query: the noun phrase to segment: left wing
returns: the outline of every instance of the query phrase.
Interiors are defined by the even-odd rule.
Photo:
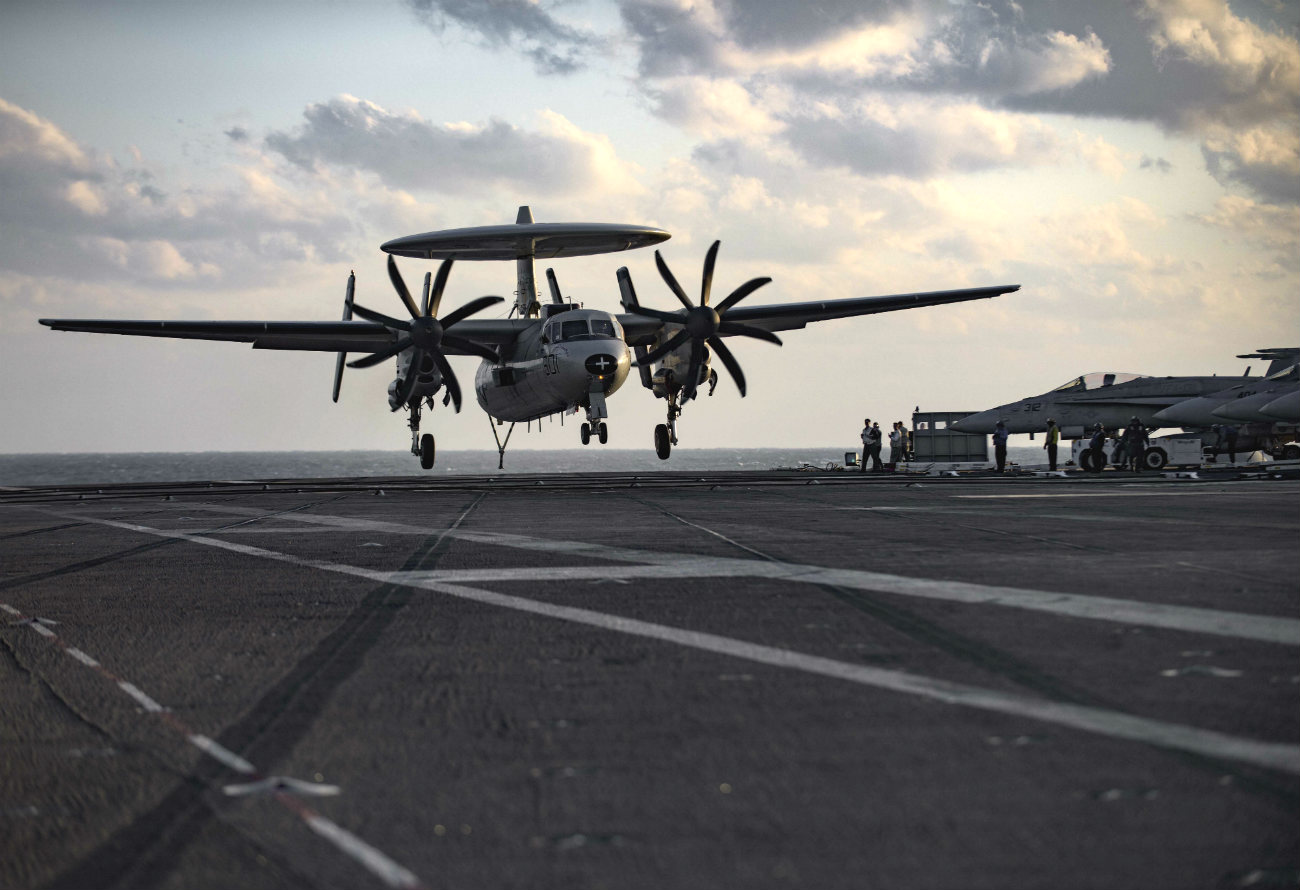
[[[812,322],[990,298],[1021,289],[1019,284],[871,297],[746,307],[734,306],[726,310],[726,320],[769,331],[800,329]],[[650,342],[663,326],[663,321],[636,313],[638,306],[630,305],[630,312],[618,315],[625,330],[627,341],[634,346]],[[687,310],[679,310],[684,325]],[[727,332],[719,331],[720,336],[729,336]]]

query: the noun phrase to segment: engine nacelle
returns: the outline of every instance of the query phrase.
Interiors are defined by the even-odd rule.
[[[656,398],[668,398],[670,394],[680,391],[686,382],[690,367],[690,345],[688,344],[668,354],[657,364],[651,377],[651,388]],[[704,385],[710,380],[711,374],[710,361],[712,352],[705,346],[703,352],[703,359],[699,367],[699,377],[696,382],[697,386]]]
[[[417,371],[417,381],[411,397],[414,401],[433,395],[442,387],[442,376],[432,356],[425,352],[420,367]],[[388,386],[388,399],[391,410],[395,411],[404,406],[397,399],[409,367],[409,353],[404,353],[398,363],[398,375]]]

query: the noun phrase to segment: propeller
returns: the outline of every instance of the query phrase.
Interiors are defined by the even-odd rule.
[[[713,308],[709,306],[714,268],[720,241],[714,241],[705,258],[699,306],[691,301],[657,250],[655,254],[656,265],[664,281],[683,305],[685,312],[669,312],[637,306],[633,311],[668,323],[684,325],[682,330],[637,361],[638,366],[648,366],[690,340],[691,354],[687,380],[682,392],[683,403],[693,397],[697,387],[700,369],[705,359],[706,344],[721,360],[735,382],[742,397],[746,394],[746,382],[740,366],[719,335],[737,335],[768,341],[779,346],[783,343],[776,335],[760,328],[725,320],[727,311],[758,289],[771,281],[768,276],[752,279],[734,290]]]
[[[406,333],[391,345],[347,364],[354,368],[372,367],[408,349],[414,349],[406,374],[400,385],[397,403],[401,405],[409,402],[426,356],[430,358],[439,371],[456,411],[460,412],[462,399],[459,384],[443,350],[447,347],[495,362],[500,358],[492,349],[446,332],[448,328],[489,306],[504,301],[498,296],[479,297],[441,318],[437,317],[443,293],[453,261],[449,259],[442,261],[430,290],[427,277],[421,306],[417,305],[398,270],[394,257],[388,257],[388,273],[395,289],[411,316],[409,321],[394,318],[353,303],[350,309],[358,316]]]

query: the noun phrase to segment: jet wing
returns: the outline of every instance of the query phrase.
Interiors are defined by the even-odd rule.
[[[397,341],[399,333],[379,323],[366,321],[195,321],[60,319],[39,319],[40,323],[55,330],[142,336],[241,342],[251,343],[254,348],[332,352],[374,352],[384,349]],[[493,345],[511,342],[531,322],[519,320],[467,320],[454,324],[454,335],[480,344]],[[444,350],[449,354],[462,354],[449,346]]]
[[[800,329],[813,322],[990,298],[1019,290],[1020,285],[1002,285],[998,286],[824,301],[752,306],[734,306],[726,311],[726,320],[770,331]],[[662,326],[662,322],[636,313],[634,308],[632,312],[618,315],[624,328],[627,342],[632,345],[639,345],[649,341]],[[686,311],[681,310],[684,325]]]

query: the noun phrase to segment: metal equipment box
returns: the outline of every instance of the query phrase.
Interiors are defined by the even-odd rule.
[[[912,415],[913,462],[937,462],[942,463],[989,462],[988,437],[983,434],[962,433],[949,428],[950,423],[968,416],[974,412],[917,412]]]

